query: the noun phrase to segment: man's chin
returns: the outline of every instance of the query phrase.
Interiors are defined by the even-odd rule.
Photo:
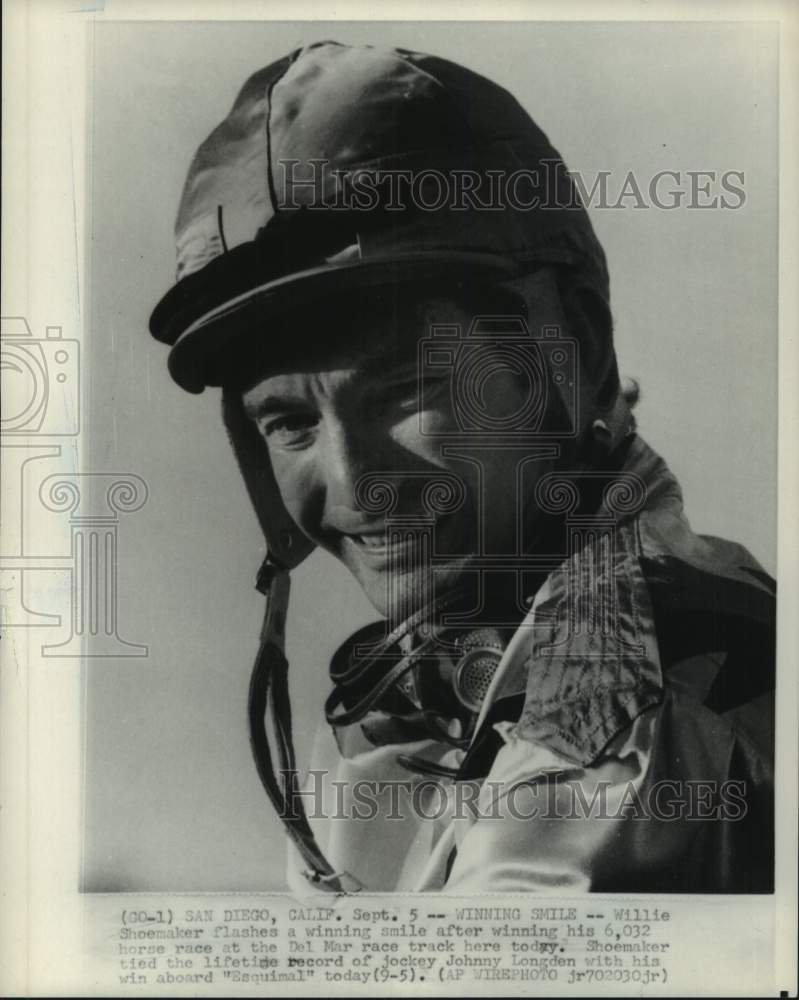
[[[416,572],[391,574],[370,572],[362,566],[349,566],[369,600],[378,612],[394,623],[398,624],[422,608],[440,600],[455,589],[463,582],[466,565],[466,559],[448,566],[436,568],[435,573]]]

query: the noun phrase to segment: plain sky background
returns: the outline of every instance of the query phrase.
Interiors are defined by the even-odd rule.
[[[514,93],[563,154],[568,166],[590,179],[600,170],[611,170],[610,191],[618,190],[629,170],[645,182],[660,170],[744,171],[747,201],[739,210],[596,209],[590,214],[608,257],[620,369],[640,380],[639,428],[682,481],[689,518],[695,530],[737,539],[773,573],[776,562],[777,170],[777,29],[768,25],[693,23],[98,23],[91,76],[90,201],[92,214],[89,268],[91,303],[85,406],[90,468],[137,473],[149,484],[149,502],[120,524],[120,634],[150,647],[146,660],[100,660],[88,667],[86,705],[85,889],[93,890],[256,890],[282,887],[284,840],[250,761],[245,698],[263,607],[252,586],[264,546],[223,432],[216,390],[196,397],[181,393],[166,374],[166,350],[147,335],[148,313],[170,284],[174,268],[172,226],[182,185],[194,150],[227,112],[246,76],[301,44],[327,38],[417,49],[452,59],[490,77]],[[300,763],[321,720],[330,654],[356,627],[374,616],[354,583],[330,558],[316,554],[295,572],[288,642]]]

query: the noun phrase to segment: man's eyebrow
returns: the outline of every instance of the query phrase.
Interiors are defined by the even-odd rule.
[[[298,397],[268,395],[251,402],[244,401],[244,410],[248,417],[254,420],[277,413],[284,413],[308,408],[308,401]]]
[[[385,352],[373,351],[358,360],[355,375],[355,381],[359,382],[364,379],[375,379],[382,382],[390,382],[398,377],[415,376],[418,371],[416,353],[398,353],[396,349],[390,348]],[[272,414],[308,409],[309,403],[308,399],[288,394],[272,393],[263,396],[251,402],[244,400],[244,410],[249,418],[256,420]]]

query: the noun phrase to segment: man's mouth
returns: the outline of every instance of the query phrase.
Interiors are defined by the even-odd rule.
[[[385,525],[371,526],[360,532],[349,531],[341,535],[341,542],[344,549],[350,551],[352,557],[361,563],[381,572],[391,569],[402,572],[411,571],[423,551],[422,532],[411,528]]]
[[[345,532],[343,537],[349,545],[370,561],[387,562],[393,556],[406,562],[412,552],[421,550],[425,536],[429,538],[428,555],[443,554],[439,544],[451,533],[448,517],[444,516],[437,521],[433,530],[433,538],[428,533],[429,529],[383,525],[371,527],[361,532]]]
[[[367,548],[383,548],[388,546],[389,542],[389,533],[387,529],[382,531],[363,534],[356,534],[351,536],[355,542]]]
[[[347,535],[358,547],[377,554],[387,553],[393,550],[398,552],[414,544],[418,544],[419,535],[386,527],[378,530],[361,533],[353,533]]]

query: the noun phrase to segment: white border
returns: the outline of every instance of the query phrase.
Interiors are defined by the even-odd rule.
[[[72,321],[85,331],[86,276],[82,267],[53,268],[53,260],[84,260],[87,204],[84,148],[75,138],[86,134],[90,96],[86,81],[93,20],[312,20],[316,19],[389,20],[728,21],[779,20],[781,28],[780,111],[780,184],[779,547],[778,576],[780,591],[777,757],[778,812],[774,950],[780,988],[796,993],[797,774],[797,730],[799,635],[797,624],[799,547],[797,433],[799,429],[797,267],[799,263],[799,149],[795,124],[799,116],[799,20],[795,4],[787,2],[648,2],[507,2],[490,5],[469,0],[457,4],[422,0],[379,4],[240,0],[236,3],[94,0],[63,2],[8,0],[4,5],[3,77],[3,314],[27,314],[34,324]],[[3,651],[0,788],[2,792],[0,875],[2,886],[0,965],[4,994],[58,993],[59,987],[102,992],[89,957],[81,954],[83,908],[76,892],[82,809],[71,790],[79,786],[80,754],[76,739],[81,715],[80,670],[61,664],[41,675],[32,659],[32,646],[12,634]],[[65,204],[58,187],[65,165],[73,186],[73,200]],[[52,127],[65,114],[69,128]]]

